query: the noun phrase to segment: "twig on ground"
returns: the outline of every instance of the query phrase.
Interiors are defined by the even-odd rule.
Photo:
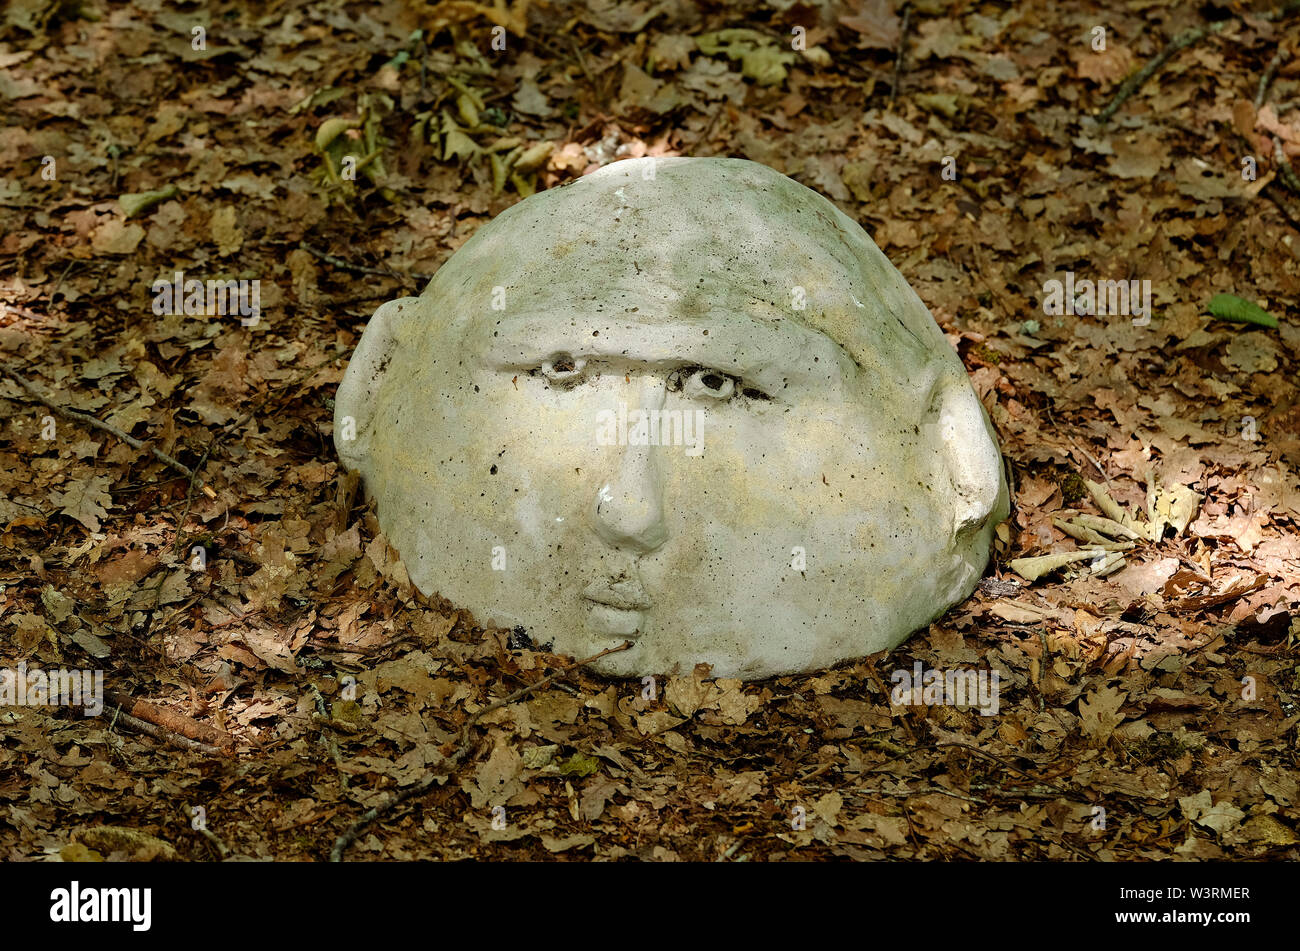
[[[136,449],[150,452],[155,458],[191,479],[195,478],[195,471],[157,448],[131,436],[119,428],[86,413],[59,405],[43,395],[26,379],[11,368],[4,367],[4,373],[16,382],[35,399],[59,415],[71,421],[80,423],[107,432]]]
[[[822,775],[837,765],[833,762],[828,762],[820,765],[805,776],[797,778],[801,782],[807,782]]]
[[[1004,767],[1030,779],[1041,785],[1067,797],[1073,798],[1076,794],[1047,782],[1004,759],[970,744],[955,742],[945,742],[934,745],[936,749],[949,748],[963,749],[998,763]]]
[[[1163,50],[1151,59],[1139,70],[1124,81],[1111,101],[1097,116],[1097,121],[1103,124],[1107,122],[1126,100],[1132,96],[1136,91],[1176,53],[1210,35],[1217,34],[1234,20],[1223,20],[1216,23],[1187,30],[1170,41]]]
[[[1111,101],[1097,116],[1097,121],[1102,124],[1106,123],[1124,102],[1129,98],[1176,53],[1211,35],[1219,33],[1229,25],[1237,22],[1236,17],[1188,30],[1171,40],[1168,45],[1136,72],[1124,81]],[[1283,19],[1300,9],[1300,0],[1286,0],[1277,9],[1260,13],[1247,13],[1238,15],[1271,22]],[[1261,79],[1261,90],[1266,87]]]
[[[886,703],[888,703],[892,693],[891,688],[886,685],[873,663],[867,662],[864,666],[868,676],[883,694]],[[917,737],[906,717],[901,717],[898,722],[907,735],[907,739],[916,747],[918,743]]]
[[[821,784],[814,784],[804,787],[810,791],[832,789],[839,792],[847,799],[862,796],[898,797],[909,798],[922,795],[938,794],[982,805],[989,805],[987,800],[935,785],[913,788],[893,789],[879,788],[832,786]]]
[[[914,847],[918,853],[922,850],[921,844],[916,832],[912,817],[905,801],[900,804],[908,825],[909,831],[912,841]],[[943,855],[942,845],[939,845],[939,852]]]
[[[987,800],[971,796],[957,791],[935,785],[912,789],[899,789],[895,790],[880,788],[853,787],[849,788],[839,787],[833,787],[849,798],[860,795],[897,796],[908,798],[921,795],[938,794],[984,806],[988,804]],[[824,786],[812,788],[829,788]]]
[[[313,701],[316,709],[319,716],[327,720],[331,719],[331,715],[323,696],[315,684],[310,684],[309,686],[313,696]]]
[[[972,791],[993,791],[1005,798],[1017,798],[1026,799],[1030,798],[1051,799],[1059,798],[1059,794],[1050,788],[1037,786],[1027,787],[1010,787],[997,783],[972,783],[970,787]]]
[[[210,744],[195,740],[173,733],[165,728],[150,722],[138,718],[119,710],[111,723],[120,725],[133,731],[150,736],[159,741],[182,749],[216,755],[223,755],[227,752]]]
[[[310,687],[317,712],[312,715],[312,722],[321,728],[319,742],[326,747],[338,771],[341,786],[346,789],[349,785],[349,778],[344,768],[336,737],[327,733],[327,729],[353,734],[361,732],[361,728],[357,725],[334,719],[322,695],[314,683]]]
[[[472,746],[470,731],[482,717],[493,711],[509,705],[545,686],[556,678],[610,654],[626,650],[633,646],[629,640],[620,645],[610,648],[560,669],[536,682],[481,709],[465,722],[459,733],[459,744],[452,756],[441,764],[439,771],[430,771],[415,784],[396,793],[384,803],[368,810],[342,834],[337,838],[330,853],[330,862],[341,862],[346,850],[369,825],[404,802],[425,792],[440,778],[446,778],[455,771]]]
[[[311,722],[322,730],[322,742],[324,742],[325,730],[331,730],[347,734],[354,735],[364,732],[364,728],[360,725],[351,723],[328,716],[323,716],[319,714],[312,714]]]
[[[1260,79],[1254,103],[1256,110],[1262,107],[1268,90],[1279,68],[1286,58],[1286,48],[1280,48],[1267,66]]]
[[[1045,696],[1042,689],[1042,683],[1044,678],[1049,657],[1049,648],[1047,640],[1046,626],[1041,626],[1039,632],[1041,641],[1042,653],[1039,664],[1036,688],[1040,713],[1045,712]]]
[[[889,108],[891,112],[897,96],[906,50],[908,28],[910,17],[910,2],[903,4],[901,19],[900,33],[897,46],[889,100]]]
[[[1282,215],[1296,230],[1300,232],[1300,214],[1291,209],[1278,193],[1280,189],[1273,187],[1277,182],[1276,176],[1273,180],[1265,182],[1258,194],[1264,195],[1269,199]],[[1238,132],[1236,137],[1246,150],[1247,154],[1253,154],[1257,145]]]
[[[1098,857],[1083,850],[1075,846],[1068,841],[1063,834],[1055,839],[1048,838],[1048,841],[1052,841],[1075,853],[1090,862],[1095,862],[1100,861]]]
[[[1109,477],[1096,458],[1067,435],[1067,440],[1091,463],[1101,476],[1105,483],[1109,486]]]
[[[592,74],[589,70],[580,47],[574,38],[570,33],[568,40],[574,56],[582,72],[593,92],[599,94],[600,91]]]
[[[1273,139],[1274,147],[1274,157],[1279,173],[1279,177],[1287,187],[1295,194],[1300,196],[1300,180],[1285,153],[1281,139],[1274,135]]]
[[[195,831],[205,837],[221,860],[226,859],[229,855],[229,850],[220,837],[207,827],[206,822],[195,825],[192,821],[194,817],[189,808],[184,810],[185,818],[190,821],[190,827]]]
[[[1296,195],[1300,195],[1300,180],[1285,152],[1282,140],[1274,133],[1272,137],[1274,149],[1273,157],[1278,170],[1278,179]],[[1254,102],[1255,108],[1257,112],[1264,104],[1267,93],[1272,81],[1288,54],[1285,48],[1280,48],[1270,61],[1260,79]]]
[[[213,832],[205,826],[196,830],[202,835],[211,843],[216,850],[220,858],[224,860],[229,855],[229,851],[222,840]]]
[[[187,539],[184,529],[192,503],[193,494],[196,484],[200,482],[199,476],[216,444],[216,438],[209,442],[202,456],[194,468],[194,473],[190,478],[186,493],[184,510],[177,524],[176,539],[173,552],[180,553]]]
[[[54,286],[49,295],[48,299],[50,304],[53,305],[55,297],[58,293],[67,274],[80,262],[73,260],[66,266],[56,281]]]
[[[408,279],[418,284],[432,280],[431,276],[415,273],[404,274],[388,269],[375,268],[354,264],[310,245],[305,242],[300,242],[300,247],[320,259],[337,268],[358,274],[391,277],[401,280]]]
[[[162,728],[172,733],[229,754],[233,754],[236,740],[229,734],[170,709],[111,690],[105,690],[105,699],[115,706],[120,707],[127,715]]]
[[[704,129],[691,145],[688,154],[699,154],[700,147],[707,141],[724,109],[724,103],[720,102],[714,109]]]

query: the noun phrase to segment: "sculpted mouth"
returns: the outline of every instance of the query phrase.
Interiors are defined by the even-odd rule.
[[[631,611],[643,611],[653,607],[653,602],[649,599],[639,581],[633,578],[615,581],[599,580],[587,586],[584,590],[582,596],[585,600],[617,609]]]

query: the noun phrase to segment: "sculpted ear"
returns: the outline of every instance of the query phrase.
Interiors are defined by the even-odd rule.
[[[969,381],[964,374],[942,377],[930,402],[931,424],[935,426],[955,497],[952,533],[954,538],[975,534],[991,521],[1001,521],[1009,511],[1009,500],[1001,460],[992,426]]]
[[[366,327],[350,361],[336,395],[334,423],[334,439],[339,456],[348,469],[361,468],[368,454],[369,442],[369,427],[373,416],[375,400],[397,346],[397,331],[406,312],[410,312],[418,302],[420,298],[408,297],[385,303],[376,312]]]

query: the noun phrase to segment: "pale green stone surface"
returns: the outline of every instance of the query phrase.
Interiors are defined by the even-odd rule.
[[[633,647],[594,664],[597,671],[622,676],[687,672],[702,661],[718,676],[753,678],[817,669],[894,646],[970,593],[985,567],[993,529],[1009,507],[996,439],[961,364],[922,302],[859,226],[819,195],[763,165],[731,159],[635,159],[526,199],[483,227],[443,266],[421,296],[386,303],[369,323],[337,394],[334,438],[344,464],[361,472],[382,526],[417,585],[504,627],[522,626],[536,643],[582,658],[631,638]],[[676,411],[683,428],[657,440],[677,444],[637,445],[636,410]],[[621,419],[632,432],[618,445]]]

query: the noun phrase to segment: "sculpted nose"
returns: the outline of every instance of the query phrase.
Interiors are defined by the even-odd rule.
[[[635,548],[647,553],[661,546],[667,538],[656,446],[628,446],[621,448],[622,455],[618,471],[614,478],[599,488],[594,505],[593,518],[597,534],[610,545],[620,548]]]
[[[592,520],[597,534],[610,546],[647,552],[659,548],[667,539],[667,530],[664,518],[663,488],[659,460],[659,447],[651,445],[629,445],[614,448],[620,455],[615,475],[598,488],[592,510]],[[640,405],[644,409],[662,409],[665,390],[663,382],[650,381],[642,387]]]

